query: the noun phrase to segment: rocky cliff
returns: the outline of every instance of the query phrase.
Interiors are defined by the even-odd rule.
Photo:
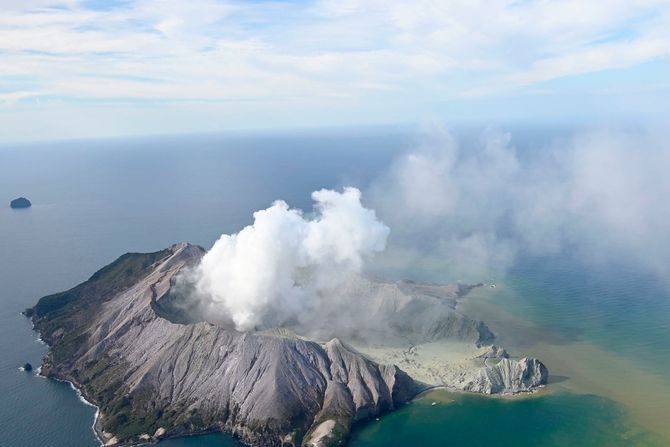
[[[548,376],[548,370],[539,360],[532,358],[522,358],[518,360],[503,358],[496,364],[475,370],[458,378],[453,384],[454,387],[465,391],[487,394],[506,393],[515,393],[531,391],[541,384],[546,384]]]

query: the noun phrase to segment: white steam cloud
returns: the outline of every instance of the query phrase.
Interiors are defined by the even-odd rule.
[[[292,209],[283,201],[277,201],[267,209],[255,212],[253,224],[232,235],[222,235],[195,270],[197,293],[209,301],[209,311],[216,314],[216,319],[229,321],[239,330],[274,327],[295,323],[301,316],[318,307],[323,291],[334,288],[346,272],[359,272],[368,256],[384,250],[390,229],[377,218],[374,211],[366,208],[361,204],[361,192],[355,188],[346,188],[341,192],[323,189],[311,194],[316,206],[314,216],[306,217],[300,210]]]
[[[407,265],[430,254],[476,280],[491,272],[503,272],[524,255],[550,255],[568,252],[586,260],[623,262],[653,270],[661,275],[670,274],[670,156],[670,147],[666,133],[646,131],[601,131],[581,132],[569,138],[555,139],[533,147],[516,149],[511,134],[487,129],[475,143],[464,144],[443,128],[435,128],[425,133],[416,149],[399,157],[383,177],[375,181],[370,191],[370,201],[384,221],[394,229],[390,244]]]
[[[254,223],[234,235],[223,235],[184,281],[195,288],[194,296],[199,318],[245,330],[285,327],[324,337],[358,334],[364,326],[371,333],[387,334],[389,325],[373,287],[362,282],[357,274],[369,269],[404,276],[424,275],[439,282],[461,278],[468,282],[486,281],[490,274],[502,274],[523,256],[538,256],[568,253],[587,260],[624,262],[652,270],[666,279],[670,273],[670,147],[664,134],[637,132],[589,132],[517,150],[510,134],[487,130],[473,143],[464,144],[440,127],[425,134],[422,142],[413,150],[397,158],[383,176],[374,180],[365,196],[376,212],[361,205],[361,191],[349,187],[340,192],[324,189],[313,193],[314,213],[307,215],[281,201],[254,214]],[[385,255],[370,263],[373,255],[386,249]]]

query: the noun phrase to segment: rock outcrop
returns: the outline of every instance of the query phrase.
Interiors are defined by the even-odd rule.
[[[498,359],[509,358],[509,355],[505,349],[499,346],[495,345],[491,345],[486,347],[485,351],[480,355],[479,354],[478,358],[489,359]]]
[[[389,411],[413,397],[420,390],[412,379],[395,366],[375,364],[337,339],[321,344],[284,333],[241,333],[204,322],[193,324],[176,324],[157,315],[152,305],[170,289],[171,282],[178,272],[201,257],[204,250],[194,245],[180,244],[157,253],[125,255],[95,274],[86,282],[66,292],[45,297],[29,313],[42,337],[51,347],[43,363],[42,374],[74,383],[88,399],[100,407],[100,414],[96,426],[99,437],[108,444],[126,444],[180,434],[216,430],[231,433],[254,445],[289,445],[338,443],[345,438],[353,422]]]
[[[495,365],[479,369],[461,379],[461,380],[453,386],[464,391],[488,394],[529,392],[547,383],[548,370],[539,360],[531,358],[522,358],[518,360],[504,358]]]
[[[20,197],[16,199],[15,199],[10,202],[10,207],[16,209],[24,208],[28,208],[32,206],[31,202],[26,198],[24,197]]]

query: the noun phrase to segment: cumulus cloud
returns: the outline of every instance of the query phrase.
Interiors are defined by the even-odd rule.
[[[323,291],[333,288],[347,273],[360,271],[367,257],[384,250],[390,229],[377,218],[374,211],[366,208],[361,204],[361,192],[355,188],[346,188],[341,192],[323,189],[312,194],[315,204],[313,216],[306,216],[299,210],[290,208],[284,201],[278,201],[268,208],[254,213],[254,223],[231,235],[222,235],[191,274],[196,285],[197,295],[203,299],[210,319],[232,323],[239,330],[275,327],[298,322],[301,315],[308,315],[312,309],[318,308]]]

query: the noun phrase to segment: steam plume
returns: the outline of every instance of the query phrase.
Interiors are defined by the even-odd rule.
[[[374,183],[370,191],[370,200],[382,219],[394,229],[389,245],[401,248],[407,263],[429,255],[462,269],[461,273],[475,281],[492,272],[503,273],[523,255],[543,256],[568,252],[585,260],[598,262],[616,260],[652,270],[666,277],[670,270],[670,240],[667,229],[670,224],[670,208],[667,203],[670,192],[670,146],[664,133],[649,131],[582,131],[567,139],[550,140],[539,146],[522,150],[515,148],[511,134],[487,129],[474,144],[464,144],[443,128],[439,127],[426,132],[415,149],[397,158],[385,175]]]
[[[292,209],[283,201],[277,201],[268,208],[254,213],[254,223],[234,235],[222,235],[202,260],[195,273],[197,292],[210,300],[210,309],[224,319],[229,319],[238,330],[280,326],[290,323],[317,307],[321,291],[333,287],[346,272],[359,272],[368,256],[385,249],[389,228],[377,219],[374,211],[362,207],[360,190],[346,187],[342,192],[324,189],[311,193],[315,204],[315,215],[311,218],[305,217],[300,210]]]
[[[414,264],[428,258],[437,260],[436,282],[462,278],[469,282],[485,281],[489,274],[502,274],[522,256],[544,256],[567,252],[585,260],[621,260],[667,277],[670,272],[670,207],[666,206],[670,191],[670,148],[662,134],[623,132],[587,132],[528,151],[517,150],[510,134],[487,130],[473,146],[460,143],[448,132],[439,128],[426,134],[417,148],[398,157],[382,177],[373,181],[368,198],[382,220],[394,228],[389,243],[391,250],[382,259],[392,264],[372,266],[386,274],[389,267],[404,277],[416,272]],[[207,320],[246,330],[285,326],[306,334],[347,336],[367,328],[371,332],[387,334],[388,322],[384,314],[385,295],[356,278],[372,255],[385,249],[390,230],[373,211],[362,206],[360,190],[348,187],[341,192],[322,190],[313,193],[314,213],[308,216],[280,201],[254,214],[254,223],[234,235],[222,235],[187,281],[196,288],[198,312]]]

